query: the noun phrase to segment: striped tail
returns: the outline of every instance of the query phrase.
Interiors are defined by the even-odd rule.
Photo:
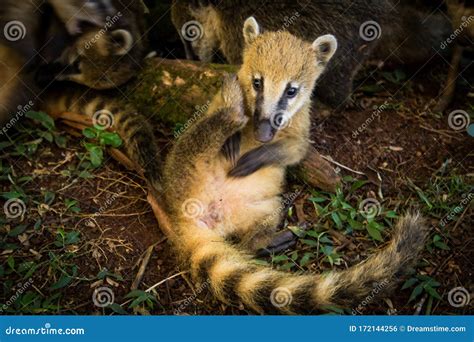
[[[300,314],[317,313],[329,306],[335,305],[348,308],[357,306],[363,300],[377,287],[379,293],[388,293],[399,278],[409,266],[413,265],[424,246],[427,230],[424,220],[417,214],[413,215],[409,214],[401,218],[394,229],[393,239],[386,248],[370,257],[365,261],[347,270],[321,275],[300,275],[277,271],[253,262],[251,256],[242,253],[210,232],[203,232],[202,228],[193,233],[188,229],[180,237],[181,244],[178,248],[191,265],[191,270],[194,280],[207,283],[217,298],[229,304],[241,303],[259,313],[276,314]]]
[[[152,125],[144,116],[139,113],[130,105],[117,100],[115,96],[108,96],[80,86],[74,86],[74,90],[69,89],[65,89],[50,91],[44,98],[41,109],[51,114],[59,114],[65,112],[70,112],[85,115],[92,119],[92,123],[113,131],[117,131],[123,140],[128,156],[144,170],[145,176],[157,190],[161,190],[161,171],[162,165],[160,152],[153,134]]]

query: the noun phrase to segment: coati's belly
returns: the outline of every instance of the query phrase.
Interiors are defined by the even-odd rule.
[[[217,230],[221,235],[226,235],[236,230],[243,231],[254,228],[268,217],[278,215],[281,204],[280,196],[284,179],[284,170],[276,167],[265,167],[245,177],[237,178],[226,176],[231,167],[221,160],[212,165],[202,165],[197,167],[196,180],[199,180],[199,184],[194,184],[193,188],[198,191],[192,191],[194,204],[198,210],[195,219],[198,225],[203,228]]]

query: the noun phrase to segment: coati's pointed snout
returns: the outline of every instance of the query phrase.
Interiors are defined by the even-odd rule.
[[[276,130],[271,123],[271,121],[267,119],[268,120],[261,120],[257,122],[256,122],[254,130],[255,139],[260,142],[263,143],[268,143],[274,138]]]

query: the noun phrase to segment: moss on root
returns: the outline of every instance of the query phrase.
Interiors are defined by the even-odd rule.
[[[160,122],[172,125],[183,124],[202,106],[212,99],[221,83],[222,77],[225,73],[236,72],[239,67],[230,65],[210,64],[204,64],[197,62],[154,58],[147,61],[136,81],[127,86],[127,101],[134,105],[139,112]]]

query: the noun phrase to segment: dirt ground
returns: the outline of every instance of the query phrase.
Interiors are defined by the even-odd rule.
[[[68,140],[65,148],[48,142],[39,126],[29,123],[15,137],[25,149],[4,143],[1,147],[1,189],[4,194],[20,193],[26,209],[20,217],[3,219],[0,235],[0,277],[3,283],[0,298],[4,313],[72,314],[230,314],[252,314],[245,307],[223,305],[214,298],[206,287],[193,284],[157,225],[146,199],[145,181],[107,156],[99,168],[84,173],[84,141],[65,132],[65,127],[59,125],[54,132]],[[371,301],[362,310],[366,314],[474,314],[472,303],[459,307],[451,306],[447,298],[449,291],[457,287],[464,287],[471,295],[474,291],[474,247],[472,199],[474,168],[473,138],[465,130],[455,131],[448,125],[448,113],[459,108],[471,113],[474,109],[473,79],[467,80],[449,110],[443,115],[429,111],[445,73],[442,66],[429,66],[413,75],[408,71],[369,67],[361,73],[352,107],[325,118],[316,117],[313,129],[314,144],[321,153],[332,158],[344,180],[342,195],[355,208],[363,198],[377,198],[385,211],[395,211],[398,215],[411,208],[417,208],[426,216],[432,228],[430,240],[412,277],[412,284],[402,282],[390,297]],[[310,247],[303,237],[290,251],[261,260],[281,270],[319,272],[350,267],[385,245],[390,235],[390,228],[395,220],[387,216],[379,221],[384,242],[371,238],[365,229],[352,231],[344,221],[340,228],[326,215],[319,216],[312,197],[331,199],[331,195],[311,188],[297,180],[291,180],[287,191],[302,190],[293,203],[286,222],[286,226],[312,226],[318,232],[327,232],[325,243],[335,252],[311,255],[303,262],[300,255],[295,257],[294,251],[312,251],[323,246]],[[112,291],[115,305],[104,308],[97,304],[95,290],[104,286]],[[132,287],[143,260],[150,257],[136,292]],[[443,227],[439,222],[457,206],[461,206],[460,212]],[[334,308],[329,312],[351,314],[350,308]],[[411,301],[415,286],[424,281],[422,285]],[[170,136],[160,136],[164,144]]]

